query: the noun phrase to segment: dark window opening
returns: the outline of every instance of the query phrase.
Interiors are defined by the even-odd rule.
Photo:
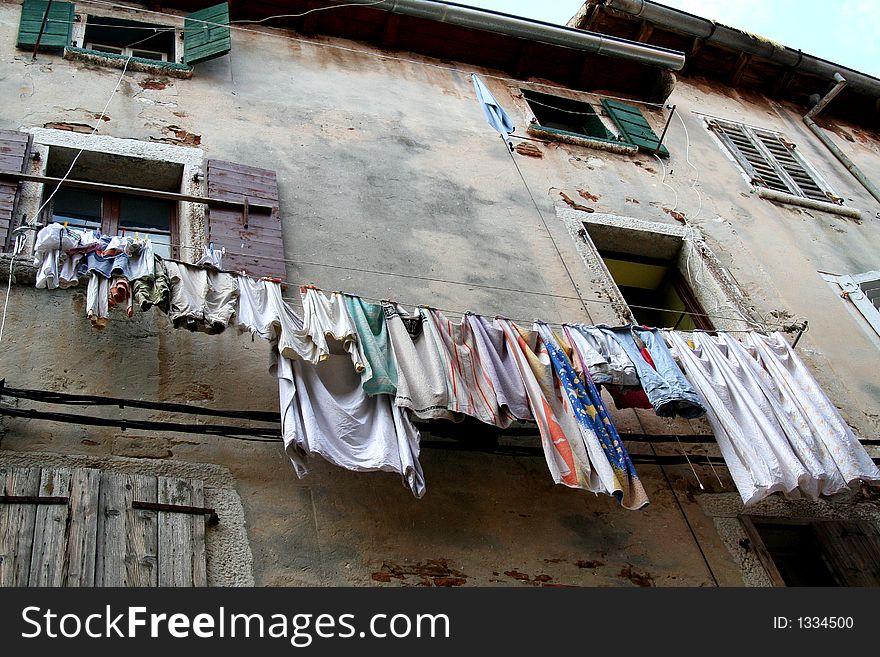
[[[714,330],[712,323],[679,269],[676,260],[636,255],[600,249],[599,254],[627,303],[637,323],[652,327],[673,328],[686,331],[696,329]]]
[[[871,522],[766,518],[744,515],[741,519],[758,557],[774,584],[779,586],[880,586],[880,531]]]
[[[67,222],[70,227],[97,230],[106,235],[117,235],[142,236],[152,241],[154,252],[165,258],[173,258],[173,228],[176,222],[176,204],[169,201],[140,197],[90,191],[67,187],[63,187],[55,193],[51,203],[51,221],[58,223]]]
[[[592,138],[611,141],[616,141],[615,135],[607,129],[599,116],[590,104],[583,102],[527,90],[522,90],[523,96],[526,100],[539,125],[544,128],[549,128]]]
[[[175,38],[176,30],[172,27],[98,16],[90,16],[87,20],[83,47],[95,51],[154,60],[174,62]]]

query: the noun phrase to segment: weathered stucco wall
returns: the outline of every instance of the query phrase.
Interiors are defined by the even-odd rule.
[[[671,99],[689,132],[674,118],[667,137],[670,157],[664,186],[662,165],[650,155],[619,155],[572,145],[535,143],[542,157],[515,156],[538,210],[498,136],[484,122],[464,65],[454,70],[423,66],[418,57],[389,61],[362,44],[287,39],[268,29],[266,36],[235,31],[231,55],[198,65],[189,81],[129,71],[98,134],[199,149],[205,158],[219,158],[278,171],[290,296],[301,282],[359,294],[527,320],[617,322],[606,281],[585,264],[576,232],[556,212],[560,191],[601,213],[680,226],[663,208],[682,211],[759,312],[810,319],[810,329],[798,347],[844,413],[866,438],[879,434],[878,347],[816,271],[854,273],[877,268],[878,205],[815,142],[790,108],[680,80]],[[427,450],[421,455],[429,488],[424,500],[413,500],[394,475],[349,473],[319,462],[305,480],[297,480],[280,447],[211,437],[127,432],[5,418],[1,449],[16,453],[33,452],[213,464],[227,469],[241,502],[256,584],[481,584],[687,585],[742,584],[742,570],[697,500],[701,491],[690,467],[639,467],[653,504],[642,512],[625,512],[611,500],[553,485],[542,459]],[[152,312],[127,320],[115,317],[104,332],[94,332],[85,317],[83,289],[52,292],[13,285],[0,357],[8,385],[259,410],[277,408],[277,387],[268,372],[268,345],[230,332],[214,337],[174,330],[164,316]],[[13,48],[19,16],[17,4],[0,2],[0,129],[91,129],[121,71],[41,53],[36,62]],[[758,199],[705,131],[694,110],[785,131],[840,195],[864,212],[861,224],[834,215],[786,207]],[[666,421],[641,410],[615,413],[621,431],[706,435],[705,422]],[[841,145],[869,174],[880,172],[874,138],[840,125]],[[486,76],[487,83],[524,133],[530,115],[516,85]],[[734,490],[723,468],[700,466],[700,453],[719,454],[713,445],[693,448],[695,469],[706,492]],[[658,130],[666,114],[645,110]],[[675,443],[655,446],[658,453],[677,454]],[[653,453],[650,445],[633,444],[632,453]]]

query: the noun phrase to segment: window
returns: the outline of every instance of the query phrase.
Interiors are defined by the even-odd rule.
[[[662,144],[639,109],[634,106],[611,99],[601,99],[602,113],[607,116],[620,135],[611,131],[595,108],[590,103],[528,90],[521,91],[534,116],[528,131],[546,136],[570,136],[622,146],[627,152],[634,153],[639,150],[669,157],[669,151]]]
[[[84,189],[73,186],[63,186],[55,193],[48,210],[50,221],[65,222],[72,227],[98,230],[107,235],[128,234],[141,234],[150,238],[157,254],[166,258],[178,257],[176,245],[179,241],[177,227],[178,204],[172,201],[140,195],[130,195],[123,192]],[[141,186],[160,191],[178,192],[181,187],[182,167],[171,163],[159,162],[92,151],[83,151],[71,172],[70,180],[129,186],[131,180],[139,180]],[[51,147],[45,174],[54,177],[62,177],[67,171],[77,150],[63,147]],[[55,187],[47,185],[44,193],[49,194]]]
[[[843,205],[842,199],[836,196],[818,174],[799,154],[796,147],[783,134],[738,123],[713,118],[707,120],[707,126],[715,134],[747,176],[751,184],[777,192],[815,201],[828,202]]]
[[[51,214],[53,222],[67,222],[71,227],[98,230],[106,235],[143,234],[153,242],[154,252],[165,258],[174,258],[176,240],[173,236],[177,231],[172,229],[176,224],[176,204],[170,201],[134,196],[88,191],[72,188],[63,187],[53,196]]]
[[[851,302],[878,335],[880,335],[880,271],[872,271],[860,274],[837,276],[839,275],[822,274],[823,278],[834,284],[840,288],[840,296]]]
[[[754,550],[775,586],[880,586],[880,532],[872,523],[864,521],[849,521],[775,518],[751,516],[740,516],[741,520]]]
[[[606,128],[601,118],[590,104],[583,102],[527,90],[522,90],[523,95],[534,115],[536,120],[541,127],[608,141],[616,141],[615,135]]]
[[[619,290],[629,306],[637,323],[653,327],[689,330],[696,328],[714,330],[713,326],[689,285],[679,269],[675,260],[629,254],[603,250],[598,251]]]
[[[66,56],[101,55],[114,61],[132,58],[133,68],[159,66],[164,70],[180,70],[189,72],[194,64],[224,55],[231,50],[228,3],[224,2],[190,14],[181,21],[176,17],[168,15],[169,24],[155,24],[103,16],[77,14],[73,2],[52,2],[47,15],[48,0],[23,0],[17,47],[31,51],[39,42],[39,51],[62,52]],[[183,38],[182,49],[178,46],[181,34]]]
[[[85,49],[128,57],[135,57],[159,61],[175,61],[176,30],[172,27],[154,25],[133,21],[101,17],[87,17],[84,35]]]

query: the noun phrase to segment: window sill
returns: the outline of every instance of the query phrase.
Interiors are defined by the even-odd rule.
[[[809,208],[839,215],[861,221],[861,212],[857,209],[837,204],[810,199],[762,187],[755,187],[756,194],[763,199]]]
[[[187,65],[174,62],[166,62],[142,58],[131,57],[127,69],[131,70],[187,79],[192,77],[192,67]],[[80,61],[105,66],[122,69],[129,58],[126,56],[73,47],[65,47],[63,55],[65,59]]]
[[[527,127],[527,132],[533,136],[559,142],[612,152],[618,154],[633,155],[638,152],[638,147],[622,142],[589,137],[579,134],[557,129],[545,127],[532,123]]]

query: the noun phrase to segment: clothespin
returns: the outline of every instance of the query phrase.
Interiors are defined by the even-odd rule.
[[[213,241],[210,241],[209,244],[208,248],[210,253],[213,254],[214,250],[213,243]]]
[[[136,231],[135,237],[135,241],[140,241],[139,234],[140,233]]]
[[[65,221],[63,224],[63,228],[66,229],[68,228],[68,221]]]

